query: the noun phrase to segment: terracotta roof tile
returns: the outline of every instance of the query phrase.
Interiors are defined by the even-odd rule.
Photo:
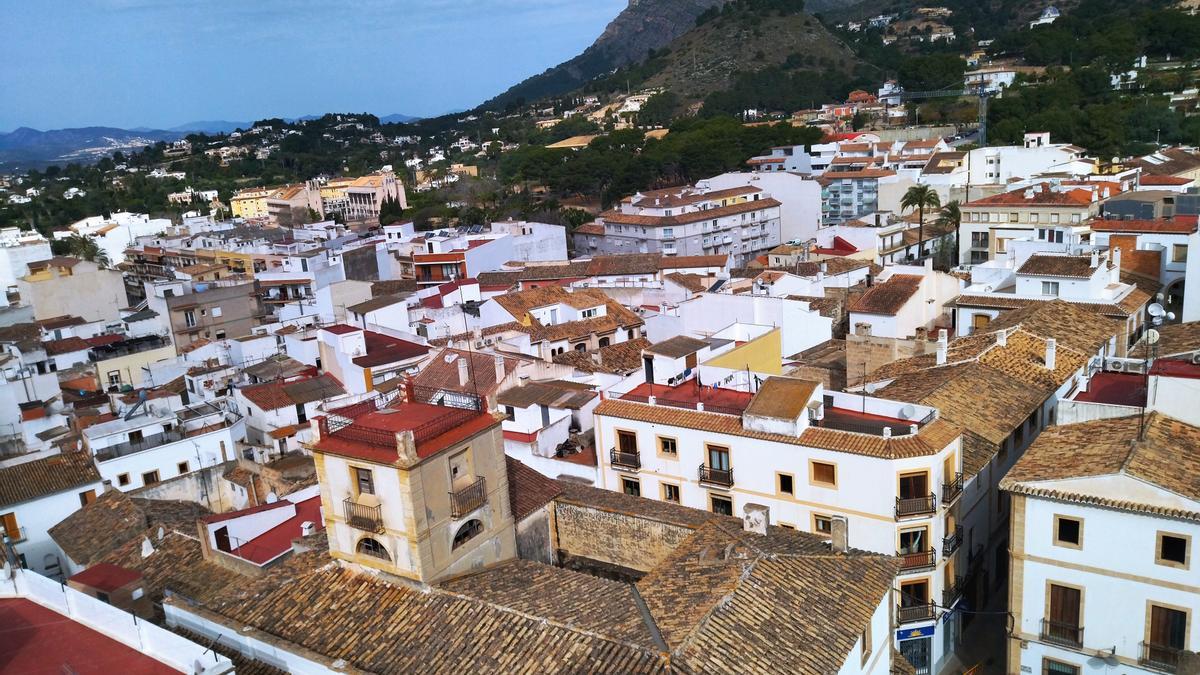
[[[508,475],[508,485],[510,505],[514,520],[518,522],[548,503],[562,492],[559,482],[545,476],[516,459],[506,456],[506,464]]]
[[[1017,274],[1028,275],[1076,278],[1090,278],[1096,268],[1091,265],[1091,256],[1082,256],[1035,254],[1029,257],[1016,272]]]
[[[569,365],[583,372],[596,372],[624,374],[634,371],[642,367],[642,350],[650,346],[650,341],[645,338],[638,338],[583,352],[570,350],[553,357],[554,363]]]
[[[919,290],[923,278],[919,275],[895,274],[886,281],[875,284],[850,304],[849,311],[874,314],[893,315],[897,314]]]
[[[64,453],[0,468],[0,507],[18,504],[45,496],[79,488],[100,482],[100,477],[89,452],[62,452]]]
[[[1052,189],[1049,183],[1044,183],[1032,188],[1024,188],[979,199],[963,204],[963,207],[1008,206],[1014,205],[1027,206],[1087,206],[1092,202],[1093,194],[1090,190],[1082,189],[1075,189],[1059,191]],[[1032,190],[1032,195],[1027,196],[1027,190]]]

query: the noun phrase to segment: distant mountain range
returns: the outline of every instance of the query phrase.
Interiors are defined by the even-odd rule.
[[[253,123],[222,120],[191,121],[168,129],[96,127],[70,128],[43,131],[26,127],[22,127],[8,133],[0,132],[0,170],[41,168],[51,164],[60,164],[72,162],[89,163],[118,151],[131,152],[161,141],[172,142],[192,133],[223,134],[251,127]],[[380,117],[381,123],[406,123],[420,118],[401,114],[391,114]],[[319,114],[288,119],[289,122],[318,119]]]

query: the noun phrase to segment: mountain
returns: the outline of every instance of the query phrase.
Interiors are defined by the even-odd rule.
[[[398,124],[412,122],[422,118],[401,114],[390,114],[388,115],[379,117],[380,124]]]
[[[117,151],[137,150],[160,141],[174,141],[183,137],[182,132],[163,130],[132,130],[108,127],[86,127],[41,131],[24,126],[8,133],[0,133],[0,168],[29,167],[44,166],[49,164],[73,162],[91,162]]]
[[[611,22],[593,44],[576,57],[521,82],[483,104],[484,109],[499,109],[511,104],[523,101],[527,102],[576,90],[591,79],[611,73],[620,68],[641,63],[652,53],[667,48],[675,52],[673,42],[694,30],[698,18],[729,5],[762,7],[758,11],[765,16],[775,11],[775,7],[804,8],[808,13],[841,10],[857,4],[862,0],[809,0],[806,4],[796,0],[630,0],[629,5]],[[761,31],[752,40],[746,43],[721,40],[739,52],[778,51],[771,43],[777,38],[774,34]],[[726,79],[729,73],[746,68],[732,67],[746,60],[739,56],[720,59],[726,65],[712,64],[722,74],[719,79]],[[812,31],[817,33],[821,51],[838,50],[829,46],[828,34],[818,27]],[[693,52],[703,47],[696,40]],[[793,35],[784,35],[791,44]]]
[[[593,78],[625,65],[642,61],[651,51],[662,48],[694,26],[697,17],[710,8],[723,6],[727,0],[630,0],[630,4],[611,22],[593,44],[578,56],[519,83],[498,96],[484,103],[484,108],[497,109],[518,101],[530,101],[571,91]]]
[[[230,133],[239,129],[247,129],[253,124],[249,122],[243,122],[220,120],[206,120],[202,121],[195,121],[173,127],[166,131],[185,133],[225,134]]]

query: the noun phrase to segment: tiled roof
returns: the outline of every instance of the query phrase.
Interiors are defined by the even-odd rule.
[[[673,358],[680,358],[699,351],[709,346],[708,342],[685,335],[677,335],[662,341],[651,345],[644,350],[648,353]]]
[[[894,274],[886,281],[874,285],[850,304],[849,311],[854,312],[889,315],[896,315],[919,290],[922,279],[920,275]]]
[[[1055,369],[1047,370],[1045,361],[1046,339],[1022,330],[1015,330],[1008,335],[1006,345],[997,345],[983,353],[979,358],[979,362],[1002,372],[1014,379],[1029,385],[1042,385],[1052,390],[1065,382],[1086,365],[1090,352],[1082,352],[1062,343],[1056,346]]]
[[[725,267],[728,263],[728,254],[715,254],[711,255],[669,256],[659,257],[658,266],[660,270],[675,269],[684,269],[706,267]]]
[[[593,235],[602,235],[605,233],[603,225],[597,222],[592,222],[579,225],[572,231],[576,234]]]
[[[86,351],[90,349],[90,345],[84,340],[78,337],[69,337],[61,339],[49,341],[44,343],[44,347],[48,355],[52,356],[66,354],[81,351]]]
[[[989,324],[988,331],[993,332],[1000,329],[1019,326],[1024,330],[1038,336],[1055,338],[1060,346],[1067,346],[1089,355],[1098,352],[1101,346],[1121,331],[1120,321],[1104,318],[1107,314],[1101,310],[1078,303],[1073,303],[1060,300],[1053,300],[1048,302],[1042,302],[1001,314]]]
[[[414,383],[419,386],[475,393],[484,396],[494,394],[499,384],[496,379],[495,354],[453,349],[441,349],[414,378]],[[458,359],[469,359],[468,380],[466,385],[459,385]],[[515,371],[522,360],[511,356],[503,356],[505,375]]]
[[[532,328],[529,332],[531,344],[543,341],[567,340],[611,333],[619,329],[629,329],[643,325],[644,320],[616,301],[606,299],[606,315],[545,326],[534,320]],[[604,294],[599,291],[595,291],[599,296]]]
[[[934,455],[945,449],[959,434],[958,428],[944,420],[936,420],[923,426],[917,436],[899,436],[888,438],[879,436],[812,427],[805,429],[799,437],[758,431],[743,428],[742,417],[609,399],[602,402],[596,407],[596,415],[681,427],[713,433],[717,433],[881,458],[893,459]]]
[[[62,316],[54,317],[47,319],[36,321],[36,325],[46,330],[53,330],[61,328],[82,325],[89,323],[81,317],[68,315]]]
[[[1116,303],[1101,303],[1081,302],[1010,297],[999,295],[960,295],[953,301],[957,306],[1005,309],[1035,308],[1057,302],[1063,302],[1086,310],[1093,311],[1102,316],[1119,319],[1127,317],[1136,312],[1149,300],[1149,294],[1140,288],[1135,288]],[[1001,313],[999,318],[1003,318],[1007,313]]]
[[[548,285],[498,296],[493,299],[517,320],[521,320],[529,311],[539,308],[559,304],[563,304],[578,309],[585,309],[606,304],[608,297],[603,292],[592,289],[581,289],[571,292],[558,285]]]
[[[524,408],[534,405],[543,405],[553,408],[579,409],[598,395],[592,386],[565,381],[552,380],[548,381],[533,381],[510,388],[497,395],[497,404]]]
[[[371,284],[371,291],[373,296],[387,295],[405,292],[414,292],[418,290],[418,285],[415,279],[401,279],[395,280],[376,281]]]
[[[1145,431],[1139,436],[1141,421],[1138,416],[1093,421],[1047,428],[1036,440],[1001,482],[1001,489],[1053,499],[1078,502],[1199,521],[1200,512],[1165,505],[1163,501],[1138,497],[1134,494],[1090,491],[1086,482],[1074,479],[1121,475],[1155,486],[1175,496],[1194,501],[1200,500],[1200,429],[1153,411],[1145,421]]]
[[[1142,169],[1143,175],[1176,175],[1200,168],[1200,153],[1179,148],[1165,148],[1154,153],[1137,159],[1129,163]]]
[[[706,291],[708,287],[705,277],[694,274],[674,273],[664,274],[664,279],[672,282],[689,291],[696,293],[700,293]]]
[[[170,527],[187,527],[199,517],[208,513],[207,508],[192,502],[133,498],[116,489],[110,489],[82,508],[49,529],[49,534],[71,559],[81,565],[88,565],[133,538],[144,534],[148,528],[159,525]]]
[[[1028,275],[1076,278],[1090,278],[1095,269],[1091,263],[1091,256],[1082,256],[1035,254],[1029,257],[1016,272],[1017,274]]]
[[[512,457],[506,456],[506,462],[510,508],[515,522],[519,522],[532,513],[544,506],[560,494],[561,488],[558,482],[545,476]]]
[[[746,185],[728,188],[704,191],[687,186],[642,191],[626,199],[631,203],[641,206],[668,207],[685,205],[762,192],[760,188]]]
[[[1189,323],[1167,324],[1157,328],[1160,338],[1157,347],[1159,356],[1169,356],[1200,351],[1200,322],[1191,322]]]
[[[100,482],[100,477],[89,452],[68,452],[0,468],[0,507],[21,503]]]
[[[624,374],[634,371],[642,367],[642,351],[651,344],[647,338],[638,338],[587,351],[568,350],[553,357],[554,363],[568,365],[583,372],[596,372]]]
[[[144,536],[134,537],[103,557],[101,561],[141,572],[146,595],[159,602],[167,589],[193,602],[205,603],[226,589],[244,582],[246,578],[227,568],[205,560],[194,524],[189,528],[161,528],[161,538],[157,528],[145,532]],[[153,548],[153,552],[143,556],[146,541]]]
[[[390,295],[377,295],[368,300],[346,307],[347,310],[359,314],[364,314],[395,305],[407,302],[407,294],[394,294]]]
[[[283,390],[284,381],[279,380],[240,388],[242,395],[263,411],[271,411],[295,405]]]
[[[1075,189],[1060,191],[1053,190],[1047,182],[1031,188],[1024,188],[979,199],[963,204],[963,207],[1002,206],[1018,205],[1023,206],[1088,206],[1092,201],[1093,194],[1090,190],[1082,189]],[[1027,197],[1027,190],[1032,190],[1032,195]]]
[[[746,409],[744,414],[759,416],[793,420],[797,419],[804,410],[819,383],[808,380],[784,377],[769,377],[762,384]]]
[[[248,366],[243,369],[245,373],[259,380],[278,379],[284,379],[296,376],[306,371],[311,367],[284,354],[275,354],[258,363]]]
[[[1189,234],[1197,231],[1200,216],[1194,215],[1177,215],[1171,218],[1126,220],[1116,219],[1099,219],[1090,222],[1091,230],[1098,232],[1139,233],[1162,233]]]
[[[772,198],[767,198],[732,204],[727,206],[708,209],[691,211],[671,216],[655,216],[628,214],[613,210],[601,213],[599,217],[603,221],[612,223],[651,226],[673,226],[715,219],[732,215],[757,211],[780,206],[780,202]]]

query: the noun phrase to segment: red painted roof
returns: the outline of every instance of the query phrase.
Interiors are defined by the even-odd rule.
[[[1200,216],[1194,215],[1177,215],[1171,218],[1151,219],[1134,219],[1130,220],[1114,219],[1095,220],[1090,223],[1092,230],[1100,232],[1159,233],[1167,233],[1188,234],[1197,231]]]
[[[342,324],[337,324],[325,327],[322,329],[339,335],[352,333],[363,329],[358,327]]]
[[[1143,406],[1146,402],[1146,379],[1143,375],[1122,373],[1100,372],[1092,376],[1086,392],[1079,392],[1073,399],[1078,401],[1130,406]]]
[[[693,408],[697,401],[703,402],[706,407],[712,406],[714,411],[721,409],[735,409],[740,413],[748,407],[753,397],[751,393],[723,388],[714,388],[707,386],[697,386],[696,380],[692,379],[675,386],[645,383],[640,384],[621,398],[641,399],[651,396],[655,397],[658,405],[669,405],[673,403],[690,404]]]
[[[524,433],[515,431],[505,430],[503,434],[504,439],[524,443],[530,443],[535,442],[538,436],[538,432]]]
[[[83,339],[91,347],[98,347],[120,342],[126,340],[126,336],[119,334],[105,334]]]
[[[111,592],[141,578],[142,574],[138,571],[126,568],[110,563],[98,563],[72,576],[67,580],[105,592]]]
[[[0,663],[5,671],[27,675],[60,675],[64,672],[72,672],[78,675],[105,675],[113,672],[128,675],[179,674],[171,667],[50,609],[23,598],[0,598]]]
[[[450,416],[463,414],[464,410],[421,403],[401,403],[383,411],[375,411],[356,417],[348,429],[352,436],[357,432],[386,432],[394,434],[405,431],[414,431],[426,425],[431,425]],[[383,464],[392,464],[398,460],[398,451],[394,448],[354,440],[340,431],[333,435],[322,437],[315,446],[321,451]],[[480,413],[439,435],[418,441],[416,449],[418,457],[422,459],[432,456],[441,450],[499,423],[490,413]]]
[[[289,502],[281,500],[273,503],[267,503],[237,511],[228,512],[219,514],[213,514],[201,517],[201,521],[210,524],[238,518],[243,516],[288,506]]]
[[[1175,360],[1159,359],[1154,362],[1150,372],[1151,375],[1180,378],[1200,378],[1200,366],[1184,360]]]
[[[832,247],[828,248],[815,248],[813,252],[824,255],[848,255],[859,251],[852,243],[839,236],[835,236],[832,243]]]
[[[318,531],[323,530],[325,526],[321,513],[321,499],[319,494],[308,499],[295,503],[296,515],[234,549],[230,554],[261,565],[272,560],[291,548],[291,541],[302,536],[301,526],[305,522],[312,522]],[[276,504],[291,504],[284,499]],[[247,512],[243,511],[236,515],[243,515]]]
[[[419,357],[425,355],[430,347],[372,331],[364,331],[366,346],[366,354],[353,359],[353,363],[363,368],[384,365]]]
[[[1192,183],[1196,179],[1165,175],[1154,175],[1144,174],[1139,179],[1139,184],[1146,186],[1173,186],[1186,185]]]

